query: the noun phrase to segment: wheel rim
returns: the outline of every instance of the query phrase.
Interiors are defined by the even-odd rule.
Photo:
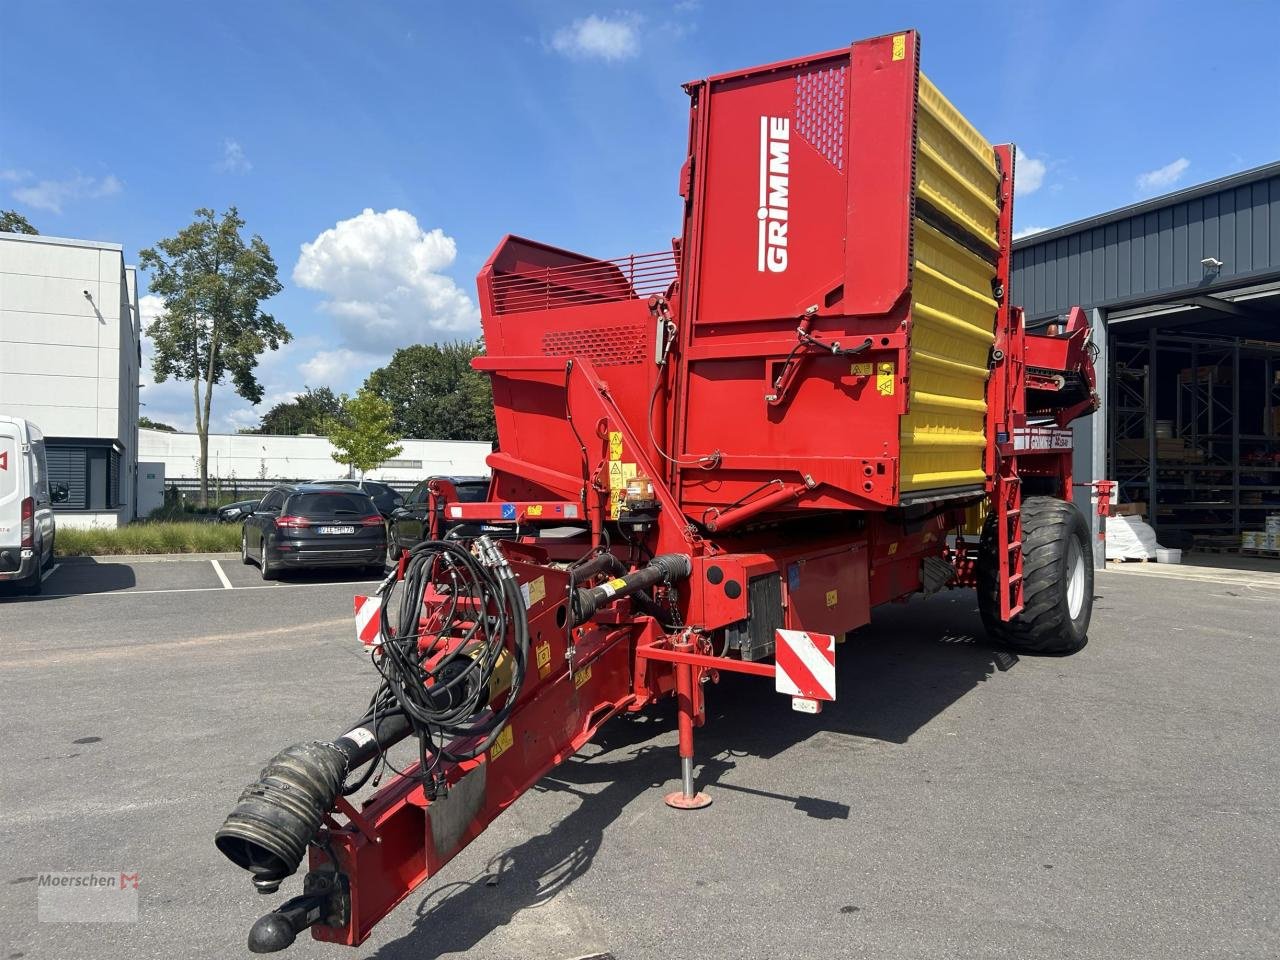
[[[1078,618],[1083,609],[1085,598],[1085,573],[1082,553],[1077,536],[1072,536],[1069,540],[1067,554],[1067,604],[1070,617],[1074,620]]]

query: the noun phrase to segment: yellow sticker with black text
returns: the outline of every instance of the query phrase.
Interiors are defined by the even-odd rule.
[[[575,688],[580,688],[590,680],[592,675],[592,670],[589,665],[575,672],[573,676]]]
[[[856,362],[851,364],[850,374],[856,376],[870,376],[873,371],[873,364],[869,362]]]
[[[892,61],[900,61],[905,58],[906,46],[906,39],[905,34],[899,34],[892,37]]]
[[[549,642],[544,641],[535,647],[535,656],[540,678],[545,679],[550,671],[551,650]]]
[[[610,431],[608,435],[609,457],[610,460],[620,460],[622,456],[623,443],[622,432]]]
[[[545,598],[546,592],[545,578],[540,576],[529,583],[529,605],[532,606]]]
[[[543,513],[543,504],[530,504],[527,508],[526,512],[528,517],[540,517]]]
[[[826,592],[825,599],[826,605],[829,609],[835,607],[838,603],[838,590],[830,590]]]
[[[892,396],[895,391],[895,364],[891,362],[882,362],[877,364],[877,375],[876,384],[878,393],[883,396]]]
[[[626,480],[623,468],[623,464],[618,460],[610,460],[608,465],[609,475],[609,490],[616,491],[624,489]]]
[[[609,519],[613,520],[617,520],[620,514],[621,508],[625,498],[625,489],[616,489],[611,492],[609,510]]]
[[[513,745],[513,734],[511,726],[508,725],[501,731],[489,750],[489,761],[491,762],[497,759]]]

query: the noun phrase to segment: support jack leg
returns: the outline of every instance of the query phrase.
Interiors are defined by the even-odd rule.
[[[694,683],[692,665],[681,663],[676,668],[679,741],[679,753],[681,760],[681,790],[670,793],[665,797],[665,803],[674,809],[689,810],[706,808],[713,800],[704,792],[696,792],[694,787],[693,768]],[[673,645],[674,649],[690,653],[694,647],[691,642]]]

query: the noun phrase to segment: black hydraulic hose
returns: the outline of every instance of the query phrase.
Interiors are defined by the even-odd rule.
[[[688,577],[692,570],[691,558],[684,554],[665,554],[656,557],[641,569],[592,588],[580,588],[575,591],[573,599],[574,624],[579,624],[588,620],[602,607],[616,600],[647,589],[661,582],[670,582]]]

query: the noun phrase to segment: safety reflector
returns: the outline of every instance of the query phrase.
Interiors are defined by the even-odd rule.
[[[817,714],[821,712],[822,705],[822,701],[813,699],[798,697],[792,697],[792,709],[800,712],[810,714]]]
[[[775,680],[777,691],[798,698],[815,701],[836,699],[835,666],[835,637],[831,635],[794,630],[777,629],[776,633]],[[799,705],[793,700],[794,708],[806,712],[818,712]]]
[[[354,596],[354,605],[357,640],[367,646],[382,643],[380,612],[382,601],[381,596]]]

